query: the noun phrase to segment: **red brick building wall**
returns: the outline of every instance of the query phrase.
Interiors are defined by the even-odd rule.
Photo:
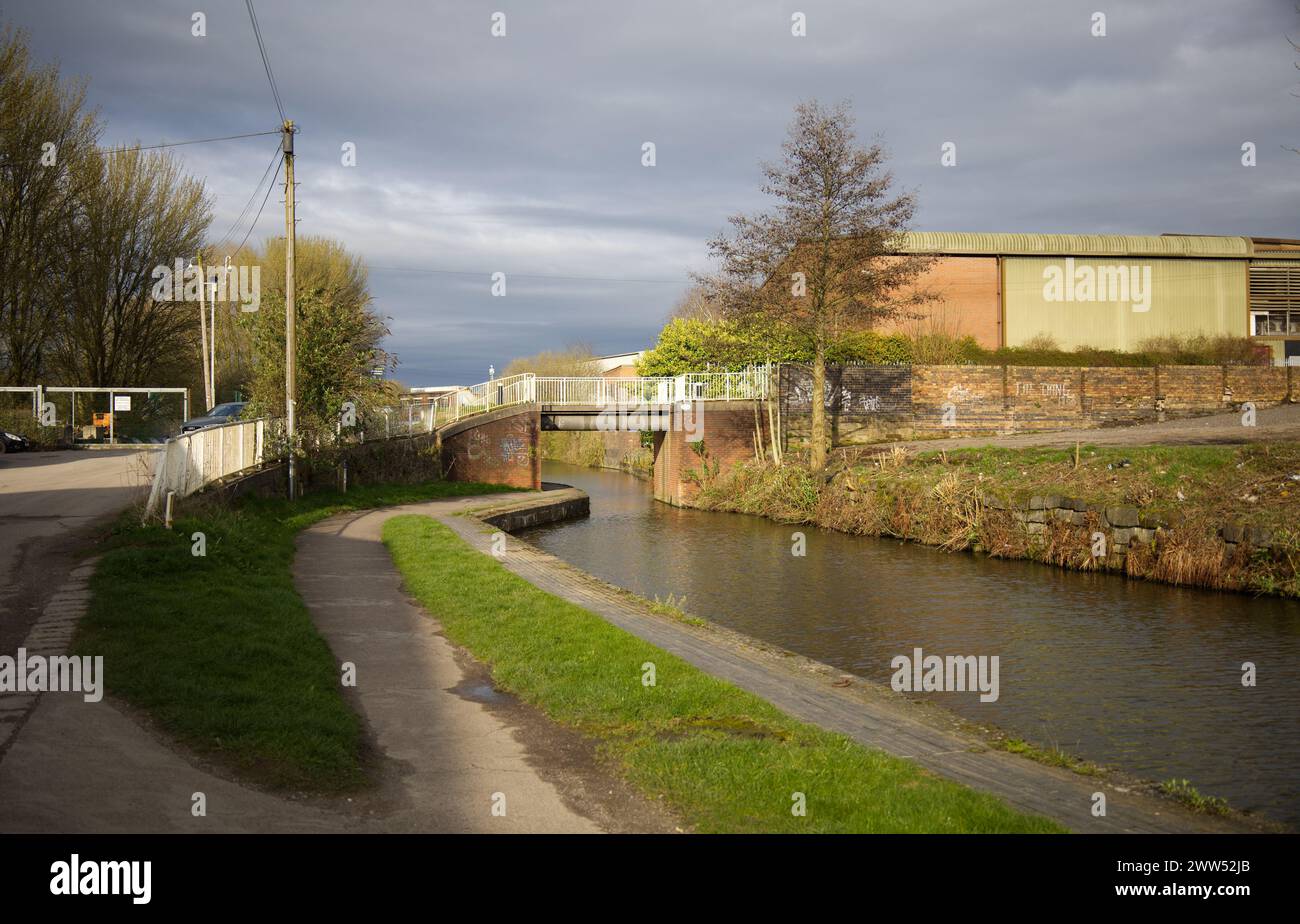
[[[1000,272],[998,259],[993,256],[948,256],[937,259],[929,271],[918,280],[914,287],[934,292],[939,301],[914,310],[919,319],[896,319],[876,325],[876,329],[886,333],[896,332],[911,333],[918,325],[923,332],[930,325],[937,331],[962,336],[973,335],[982,347],[995,349],[1001,345]]]

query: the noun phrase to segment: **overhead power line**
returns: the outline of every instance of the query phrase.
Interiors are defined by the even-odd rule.
[[[220,250],[223,245],[229,242],[251,209],[258,193],[273,168],[277,168],[282,154],[281,148],[278,143],[272,157],[244,207],[226,234],[213,246],[213,250]]]
[[[263,136],[281,134],[280,130],[276,130],[232,135],[219,137],[162,143],[151,145],[120,145],[97,148],[102,153],[111,153],[130,150],[149,150],[205,143],[217,142]]]
[[[255,227],[269,199],[270,192],[274,187],[279,174],[279,167],[283,164],[284,158],[282,154],[276,165],[275,175],[268,187],[262,203],[248,230],[236,250],[237,252],[242,249]]]
[[[275,103],[282,122],[286,119],[278,89],[269,60],[252,0],[246,0],[246,4],[255,37]]]

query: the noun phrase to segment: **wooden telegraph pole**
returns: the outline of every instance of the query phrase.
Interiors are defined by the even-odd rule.
[[[288,479],[289,495],[291,499],[297,497],[296,444],[296,354],[294,266],[295,243],[294,156],[293,142],[294,122],[286,119],[282,126],[282,147],[286,170],[286,196],[285,200],[286,236],[285,266],[286,334],[286,368],[285,373],[286,395],[286,424],[288,443]]]

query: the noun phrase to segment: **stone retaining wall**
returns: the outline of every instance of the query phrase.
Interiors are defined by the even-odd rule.
[[[1032,496],[1024,506],[1011,504],[996,496],[985,494],[981,500],[987,509],[1010,511],[1030,535],[1044,534],[1052,522],[1078,527],[1090,527],[1105,537],[1105,555],[1108,567],[1123,569],[1125,556],[1133,544],[1153,544],[1161,530],[1177,525],[1177,519],[1141,510],[1131,506],[1101,506],[1070,497],[1058,495]],[[1252,548],[1270,549],[1273,538],[1271,531],[1261,528],[1229,524],[1218,531],[1230,554],[1244,542]]]

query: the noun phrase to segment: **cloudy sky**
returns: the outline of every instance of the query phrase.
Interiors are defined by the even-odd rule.
[[[256,8],[286,113],[298,123],[299,233],[334,236],[368,260],[377,308],[392,319],[390,344],[406,384],[474,383],[518,356],[583,341],[602,355],[647,347],[694,269],[708,268],[705,243],[734,212],[761,208],[759,161],[775,158],[795,102],[850,100],[864,142],[878,136],[891,152],[896,181],[919,192],[922,230],[1243,234],[1300,237],[1300,157],[1283,148],[1300,145],[1300,60],[1286,38],[1300,39],[1295,0],[953,0],[920,3],[743,0],[690,3],[545,0],[257,0]],[[89,81],[89,98],[106,120],[105,143],[153,143],[276,129],[279,119],[243,0],[0,0],[0,19],[28,29],[35,55]],[[175,148],[215,198],[214,238],[230,229],[272,159],[276,137]],[[253,232],[254,240],[283,231],[278,188]],[[506,272],[507,296],[491,296],[490,275]],[[1241,144],[1257,145],[1258,166],[1241,166]],[[206,37],[190,34],[194,9],[206,13]],[[939,165],[945,141],[957,145],[957,166]],[[807,36],[790,35],[794,12],[806,14]],[[657,166],[640,165],[645,141],[656,144]],[[356,167],[341,164],[343,143],[356,144]],[[506,15],[506,36],[490,35],[492,15]],[[1091,35],[1095,11],[1106,14],[1104,38]]]

